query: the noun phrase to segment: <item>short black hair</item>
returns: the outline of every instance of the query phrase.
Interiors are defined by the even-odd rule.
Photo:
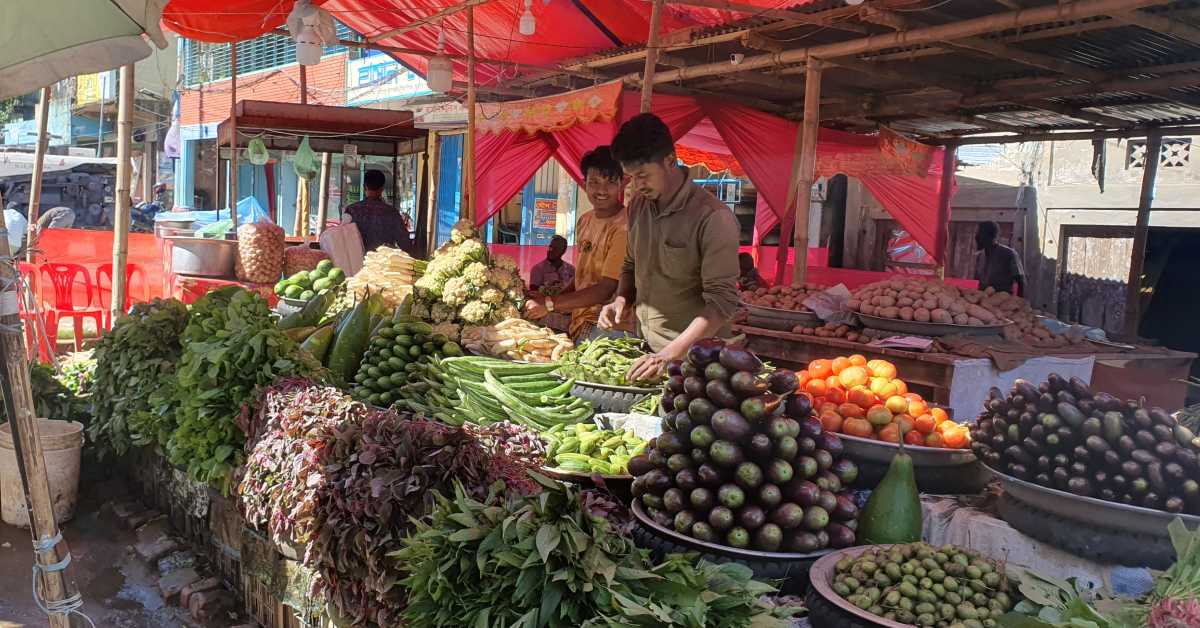
[[[667,125],[658,117],[650,113],[643,113],[635,116],[623,124],[611,143],[611,150],[617,160],[623,165],[635,166],[647,163],[659,162],[674,152],[674,143]]]
[[[551,239],[549,244],[553,245],[560,242],[563,247],[568,246],[568,241],[564,236],[555,234]]]
[[[989,240],[994,240],[998,239],[1000,229],[998,223],[994,221],[984,221],[979,223],[977,230],[978,235]]]
[[[386,182],[386,178],[383,172],[377,169],[372,169],[366,171],[363,177],[363,183],[365,188],[369,190],[382,190],[384,187]]]
[[[621,180],[623,173],[620,164],[614,159],[610,146],[599,146],[583,156],[580,166],[582,176],[586,178],[590,170],[596,170],[600,176],[610,180]]]

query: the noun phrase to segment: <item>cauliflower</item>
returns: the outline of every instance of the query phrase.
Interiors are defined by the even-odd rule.
[[[426,274],[420,278],[414,283],[414,287],[419,294],[429,294],[435,297],[440,297],[442,287],[441,280],[432,275]]]
[[[471,220],[467,219],[459,220],[452,228],[451,233],[451,241],[457,244],[461,243],[468,239],[476,237],[476,232],[475,227]]]
[[[496,267],[500,269],[512,272],[518,271],[516,262],[512,257],[501,254],[497,255],[493,256],[493,261]]]
[[[464,277],[452,277],[446,281],[442,289],[442,301],[449,306],[456,307],[462,305],[470,298],[473,288]]]
[[[501,290],[494,288],[487,288],[481,293],[480,300],[486,303],[493,305],[501,303],[504,299],[504,294]]]
[[[521,318],[521,311],[512,303],[506,303],[498,307],[496,312],[497,316],[502,319],[517,318]]]
[[[463,242],[458,246],[457,251],[464,259],[481,260],[485,259],[486,255],[486,249],[481,241],[475,239],[471,239]]]
[[[489,276],[487,266],[481,262],[471,262],[464,270],[462,274],[463,278],[473,287],[480,288],[486,286],[489,282]]]
[[[473,324],[481,324],[485,322],[492,311],[490,306],[480,301],[471,301],[463,306],[459,314],[463,321]]]

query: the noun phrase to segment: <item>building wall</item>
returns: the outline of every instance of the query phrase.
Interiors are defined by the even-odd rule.
[[[299,65],[293,64],[286,66],[237,76],[238,99],[300,103]],[[192,88],[183,88],[181,92],[180,111],[180,123],[185,126],[206,123],[218,123],[228,118],[230,111],[230,80],[226,79]],[[323,56],[321,63],[307,68],[308,102],[314,104],[337,106],[345,105],[346,53]]]

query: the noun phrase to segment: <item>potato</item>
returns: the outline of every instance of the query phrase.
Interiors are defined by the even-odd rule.
[[[919,304],[922,308],[929,310],[935,309],[939,307],[938,301],[936,297],[929,297],[922,300]]]
[[[930,322],[930,310],[924,307],[919,307],[913,310],[913,320],[920,322]]]
[[[974,326],[980,326],[984,325],[983,321],[973,316],[969,316],[967,324]]]
[[[848,309],[852,311],[858,311],[861,306],[861,302],[856,298],[848,299],[846,304]]]
[[[979,305],[969,304],[966,310],[967,315],[981,321],[981,324],[992,322],[995,318],[991,312]]]
[[[879,316],[892,319],[897,318],[899,311],[895,306],[888,306],[882,307],[879,311]]]
[[[856,332],[850,332],[846,335],[846,339],[850,341],[858,341],[860,337],[860,334]]]
[[[941,294],[937,296],[937,309],[949,309],[954,301],[953,297],[949,295],[945,294]]]
[[[961,300],[956,299],[951,302],[949,308],[950,312],[955,315],[961,314],[965,315],[966,311],[967,303]]]
[[[967,325],[969,318],[965,313],[957,313],[953,315],[953,323],[957,325]]]
[[[931,311],[931,322],[948,324],[953,323],[953,318],[949,311],[943,308],[938,308]]]
[[[915,302],[915,300],[909,296],[902,296],[897,299],[896,305],[900,307],[911,307]]]
[[[885,296],[879,298],[879,305],[885,307],[891,307],[896,305],[896,301],[895,297],[891,296]]]
[[[899,308],[899,318],[902,320],[909,321],[913,320],[914,316],[914,312],[913,308],[906,306]]]
[[[871,316],[875,315],[876,310],[876,306],[869,304],[864,304],[859,306],[859,311],[864,314]]]

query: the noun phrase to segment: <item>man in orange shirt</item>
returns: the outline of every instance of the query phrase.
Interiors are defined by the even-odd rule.
[[[574,290],[552,297],[537,295],[526,302],[526,315],[535,321],[554,311],[571,311],[569,334],[576,341],[601,337],[622,337],[632,328],[605,330],[596,327],[600,308],[611,299],[616,289],[623,265],[627,243],[628,216],[622,202],[623,172],[607,146],[601,146],[585,155],[580,165],[585,181],[584,189],[594,209],[580,218],[576,227],[576,269]]]

